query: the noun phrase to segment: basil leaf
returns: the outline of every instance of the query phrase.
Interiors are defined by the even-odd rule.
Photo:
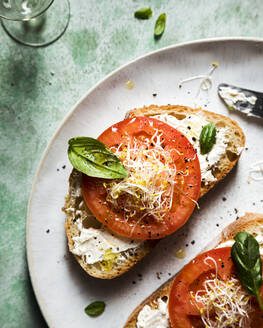
[[[200,135],[199,140],[201,152],[202,155],[209,153],[213,147],[216,141],[216,129],[214,124],[212,123],[208,123],[210,124],[205,125],[202,130]]]
[[[94,317],[99,315],[103,313],[105,309],[106,304],[102,301],[97,301],[90,303],[84,310],[87,315]]]
[[[165,29],[166,23],[166,14],[164,13],[160,15],[156,21],[154,29],[154,34],[155,38],[160,38],[163,33]]]
[[[151,8],[142,8],[138,10],[134,13],[135,18],[140,19],[148,19],[152,16],[152,12]]]
[[[89,176],[110,179],[123,178],[127,176],[127,171],[117,156],[99,140],[88,137],[77,137],[69,140],[68,157],[70,161],[74,168],[83,173]]]
[[[235,237],[235,242],[231,249],[231,256],[235,266],[238,277],[241,283],[246,290],[257,298],[260,307],[263,311],[263,303],[260,294],[260,290],[262,283],[262,264],[259,249],[259,245],[256,239],[250,234],[246,232],[239,232]]]

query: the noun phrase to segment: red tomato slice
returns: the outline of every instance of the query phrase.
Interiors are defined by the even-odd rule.
[[[198,290],[203,289],[203,282],[211,277],[212,274],[215,274],[215,266],[212,260],[206,259],[209,257],[214,259],[217,264],[218,272],[218,278],[227,281],[235,274],[235,269],[231,257],[231,248],[229,247],[214,249],[199,255],[182,269],[175,279],[170,292],[168,309],[169,307],[169,315],[172,328],[204,328],[200,315],[200,310],[203,306],[197,303],[191,294],[194,295]],[[252,312],[253,318],[251,327],[263,328],[261,312],[258,309],[256,303],[254,304],[256,311]]]
[[[83,175],[83,195],[87,205],[95,216],[100,222],[119,234],[127,237],[141,239],[156,239],[161,238],[172,233],[181,227],[188,219],[195,207],[195,202],[199,197],[201,182],[201,175],[199,161],[194,149],[192,145],[184,135],[169,125],[153,118],[138,117],[122,121],[113,125],[101,134],[98,139],[110,148],[122,145],[123,149],[129,143],[130,145],[139,144],[143,145],[146,139],[150,140],[158,131],[161,135],[162,147],[170,156],[178,171],[176,177],[171,209],[159,220],[147,214],[143,219],[137,214],[133,217],[126,218],[124,215],[124,210],[120,208],[114,208],[107,200],[107,192],[105,186],[105,180],[91,177]],[[150,143],[149,148],[154,146]]]

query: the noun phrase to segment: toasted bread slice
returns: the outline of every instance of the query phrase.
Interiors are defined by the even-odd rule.
[[[240,155],[239,149],[244,147],[245,137],[241,129],[237,123],[221,115],[205,111],[193,109],[181,106],[159,106],[151,106],[132,110],[125,117],[146,116],[154,116],[166,113],[180,119],[182,119],[188,115],[202,115],[206,121],[214,123],[217,128],[228,127],[228,143],[225,154],[221,158],[213,172],[216,180],[212,182],[206,181],[202,182],[200,197],[204,195],[209,190],[231,170],[236,163]],[[67,214],[65,227],[68,239],[69,248],[71,252],[74,248],[74,242],[72,238],[79,235],[79,231],[75,222],[79,217],[86,228],[91,227],[99,227],[100,225],[96,219],[92,215],[83,200],[81,192],[81,174],[75,170],[73,170],[69,180],[69,190],[63,210]],[[139,261],[156,245],[157,241],[151,240],[143,242],[138,248],[122,252],[114,263],[110,271],[104,269],[102,263],[98,262],[91,264],[86,264],[80,256],[74,255],[78,262],[87,273],[92,276],[103,279],[112,279],[122,274],[127,271]]]
[[[223,230],[205,249],[204,251],[216,248],[221,244],[228,240],[232,240],[237,233],[241,231],[245,231],[252,234],[256,237],[259,236],[263,237],[263,214],[250,213],[246,213],[243,217],[232,223],[225,228]],[[153,309],[157,307],[157,302],[160,298],[167,302],[169,297],[170,291],[175,275],[162,285],[146,299],[134,310],[128,319],[124,327],[125,328],[137,328],[137,319],[140,312],[145,305],[149,305]],[[263,238],[261,244],[260,242],[261,254],[263,254]]]
[[[237,123],[229,118],[222,115],[199,109],[194,109],[189,107],[176,105],[158,106],[152,105],[150,106],[131,110],[126,114],[126,118],[141,116],[153,117],[165,114],[173,116],[179,120],[182,120],[190,115],[196,115],[202,118],[208,122],[213,122],[217,129],[223,128],[227,128],[227,133],[226,138],[228,139],[228,143],[225,154],[221,157],[216,166],[212,169],[212,173],[215,178],[215,181],[202,181],[200,196],[201,197],[211,189],[230,172],[237,162],[241,152],[245,144],[245,136],[242,130]]]

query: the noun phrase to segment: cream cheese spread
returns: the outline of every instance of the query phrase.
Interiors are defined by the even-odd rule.
[[[243,152],[244,148],[245,147],[240,147],[242,146],[238,147],[237,148],[237,154],[239,155]]]
[[[137,328],[168,328],[170,327],[168,310],[168,302],[164,302],[161,298],[157,300],[158,306],[158,308],[154,309],[152,309],[149,305],[145,305],[140,312],[137,318]]]
[[[216,248],[231,247],[232,247],[235,241],[232,239],[225,241],[219,244]]]
[[[251,96],[247,97],[244,93],[240,92],[236,89],[234,89],[230,87],[221,87],[219,91],[220,96],[222,97],[228,106],[233,107],[238,101],[247,102],[248,102],[253,105],[256,103],[257,97],[253,96]]]
[[[260,250],[260,254],[263,255],[263,233],[261,233],[261,231],[255,236],[254,236],[257,241],[259,244],[260,249],[258,250]],[[232,247],[235,241],[232,239],[228,240],[225,240],[227,241],[221,243],[216,247],[219,248],[228,247]]]
[[[85,263],[90,264],[97,263],[95,262],[103,261],[106,251],[110,250],[112,253],[117,254],[121,252],[136,248],[144,242],[141,240],[137,240],[131,239],[117,235],[105,227],[97,229],[91,227],[87,229],[83,227],[82,222],[79,218],[76,222],[77,227],[80,232],[79,236],[76,236],[72,238],[74,242],[74,248],[71,252],[76,255],[81,256]]]
[[[211,151],[207,154],[203,155],[200,153],[199,138],[203,127],[209,123],[201,115],[193,114],[186,116],[184,119],[180,120],[173,116],[168,114],[163,114],[161,115],[151,116],[170,125],[178,130],[184,134],[196,149],[200,164],[202,180],[206,183],[211,182],[216,180],[212,173],[212,169],[220,159],[226,152],[227,145],[228,141],[225,137],[227,130],[226,128],[217,129],[216,142]]]

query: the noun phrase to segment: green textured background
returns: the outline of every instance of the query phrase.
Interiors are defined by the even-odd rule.
[[[23,46],[10,39],[0,26],[0,170],[1,230],[0,241],[0,328],[19,328],[46,327],[37,305],[31,286],[27,269],[25,235],[27,203],[34,175],[41,155],[60,122],[73,105],[86,91],[107,74],[121,65],[143,54],[162,47],[184,41],[217,36],[263,36],[263,22],[262,18],[263,0],[223,0],[219,1],[205,0],[153,0],[149,1],[115,0],[71,0],[71,20],[66,33],[55,43],[45,48],[32,48]],[[157,43],[153,38],[153,29],[156,17],[163,12],[167,12],[167,26],[163,36]],[[148,21],[138,21],[132,16],[135,10],[149,5],[153,11],[153,17]]]

